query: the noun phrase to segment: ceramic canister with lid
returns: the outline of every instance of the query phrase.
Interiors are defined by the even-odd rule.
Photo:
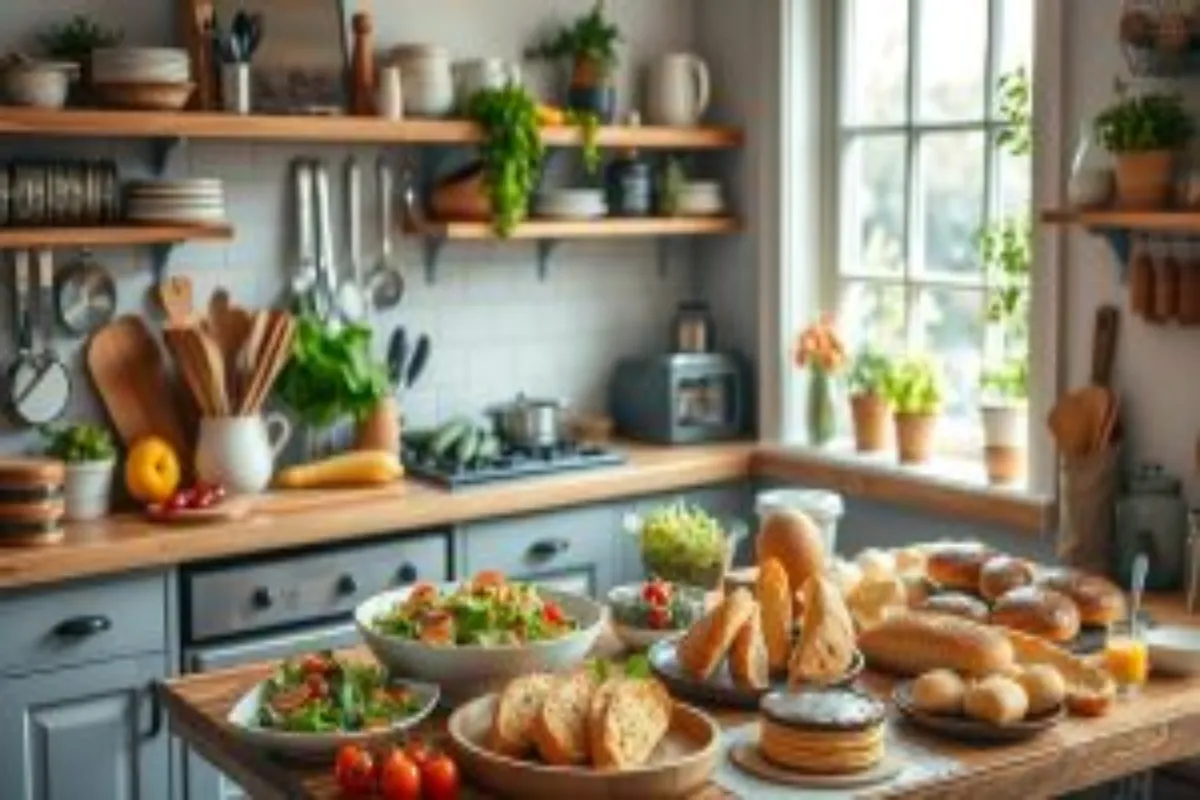
[[[455,100],[454,84],[449,51],[435,45],[411,44],[394,47],[390,54],[390,61],[401,69],[405,110],[410,115],[428,117],[443,116],[452,112]]]

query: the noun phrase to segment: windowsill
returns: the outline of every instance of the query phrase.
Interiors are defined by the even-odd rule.
[[[854,451],[851,443],[836,443],[821,449],[782,444],[761,446],[755,455],[754,472],[759,476],[805,482],[834,489],[850,496],[909,507],[937,515],[1015,528],[1028,533],[1039,534],[1053,529],[1056,513],[1055,499],[1031,491],[1022,486],[993,486],[988,483],[982,461],[940,455],[924,465],[899,465],[893,452],[862,454]]]

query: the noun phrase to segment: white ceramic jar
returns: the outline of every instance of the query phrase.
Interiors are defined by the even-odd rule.
[[[98,519],[107,515],[110,509],[115,460],[110,460],[67,463],[65,472],[64,493],[65,519],[72,521],[84,521]]]
[[[399,67],[402,77],[405,110],[410,116],[427,117],[439,117],[447,115],[454,109],[455,99],[454,82],[449,52],[445,48],[429,45],[401,45],[391,51],[391,63]]]
[[[837,526],[844,513],[844,503],[840,494],[831,491],[810,489],[776,489],[759,492],[756,497],[755,510],[757,515],[761,520],[772,511],[780,509],[794,509],[802,512],[812,519],[821,531],[827,554],[836,552]]]
[[[274,473],[275,461],[290,437],[291,425],[282,414],[273,413],[264,417],[254,416],[201,419],[196,454],[196,473],[201,480],[222,485],[231,495],[260,493],[269,486]]]

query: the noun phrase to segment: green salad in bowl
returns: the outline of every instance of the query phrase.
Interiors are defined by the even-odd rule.
[[[712,589],[718,588],[731,563],[736,544],[748,531],[741,521],[723,521],[703,509],[680,500],[652,510],[643,516],[632,516],[626,519],[626,528],[639,536],[643,565],[650,575],[676,583]]]

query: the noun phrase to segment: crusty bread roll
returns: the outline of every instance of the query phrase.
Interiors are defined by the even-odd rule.
[[[979,594],[991,603],[1009,591],[1033,583],[1035,575],[1033,566],[1026,560],[1006,555],[997,555],[988,559],[982,566],[978,590]]]
[[[764,690],[769,687],[770,675],[768,650],[763,635],[759,605],[756,601],[753,611],[735,635],[729,652],[728,663],[730,674],[735,684],[741,688],[755,690]]]
[[[794,687],[805,683],[830,684],[844,677],[850,668],[857,648],[853,620],[840,593],[830,580],[822,576],[815,576],[806,583],[803,589],[805,612],[801,625],[800,636],[788,664],[789,684]]]
[[[1054,667],[1062,676],[1066,684],[1066,704],[1069,712],[1081,716],[1101,716],[1110,710],[1115,699],[1116,685],[1108,672],[1042,638],[1014,630],[1006,630],[1005,633],[1013,649],[1017,662],[1023,666],[1038,664],[1047,664]]]
[[[884,581],[863,580],[847,599],[847,605],[860,631],[877,625],[892,613],[904,609],[907,601],[907,591],[903,582],[898,577]]]
[[[926,572],[927,556],[925,549],[919,546],[899,548],[892,551],[896,571],[901,577],[915,576],[924,577]]]
[[[986,603],[974,596],[962,592],[953,591],[930,595],[924,602],[915,607],[919,611],[942,614],[959,617],[981,623],[988,622],[989,609]]]
[[[1082,625],[1094,627],[1107,626],[1127,615],[1124,594],[1115,584],[1105,578],[1072,570],[1065,569],[1047,572],[1037,580],[1038,585],[1061,593],[1072,599],[1077,607]]]
[[[1012,590],[997,599],[991,611],[990,621],[995,624],[1033,634],[1058,643],[1067,642],[1078,636],[1080,625],[1080,615],[1074,602],[1068,597],[1055,591],[1032,586],[1023,586]]]
[[[1023,688],[1014,680],[1002,675],[993,675],[968,687],[963,699],[964,712],[969,717],[997,725],[1008,725],[1023,719],[1028,709],[1028,699]]]
[[[955,589],[968,592],[976,592],[979,584],[981,571],[985,562],[993,555],[993,551],[978,542],[944,542],[929,546],[927,551],[926,574],[933,582],[946,589]]]
[[[768,513],[761,526],[757,540],[757,560],[760,565],[770,558],[777,558],[788,573],[790,584],[795,592],[812,576],[823,574],[826,568],[826,555],[821,530],[804,512],[793,509],[777,509]]]
[[[873,548],[869,548],[859,553],[855,558],[856,565],[862,570],[865,580],[882,581],[894,579],[898,574],[894,555],[889,551]]]
[[[839,558],[834,558],[828,566],[828,575],[842,593],[843,597],[849,597],[865,578],[862,570],[856,563]]]
[[[933,669],[946,668],[970,676],[984,676],[1010,668],[1013,663],[1013,648],[1002,631],[963,619],[941,615],[907,611],[889,617],[876,626],[860,634],[858,645],[872,668],[901,675],[917,675]]]
[[[770,670],[776,673],[785,673],[792,645],[793,626],[793,599],[787,572],[777,558],[769,558],[761,564],[756,583],[756,596],[760,607],[762,632],[767,650]]]
[[[930,597],[936,593],[936,589],[924,575],[912,574],[902,574],[898,580],[903,584],[906,604],[910,608],[918,608]]]
[[[936,669],[923,674],[914,681],[911,692],[913,703],[917,710],[930,714],[947,715],[959,715],[963,713],[963,700],[967,685],[957,673],[946,669]]]
[[[683,668],[697,680],[707,680],[726,656],[736,635],[752,614],[756,612],[757,606],[749,590],[739,588],[727,595],[720,604],[692,626],[680,641],[676,650],[678,660]]]
[[[1066,683],[1057,669],[1048,664],[1035,664],[1022,668],[1016,679],[1025,691],[1029,701],[1028,715],[1036,716],[1055,710],[1064,702],[1066,695]]]

